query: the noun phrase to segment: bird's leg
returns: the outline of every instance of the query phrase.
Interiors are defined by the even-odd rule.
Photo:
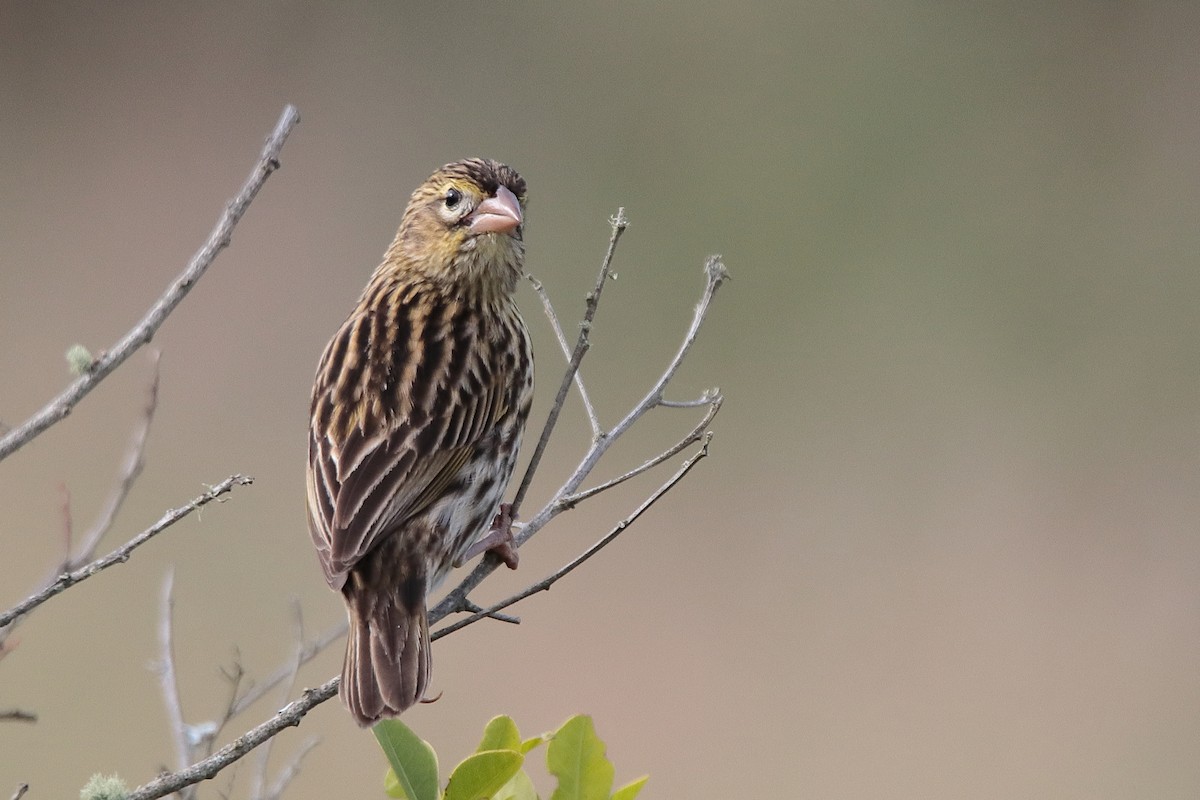
[[[480,553],[487,551],[493,552],[511,569],[517,569],[519,557],[513,545],[514,540],[512,529],[514,520],[511,504],[502,502],[487,534],[471,545],[468,549],[457,561],[454,566],[458,567]]]

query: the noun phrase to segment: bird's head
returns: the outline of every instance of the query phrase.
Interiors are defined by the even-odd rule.
[[[522,240],[526,189],[525,181],[508,166],[486,159],[469,159],[445,165],[439,169],[414,192],[405,211],[398,234],[388,254],[387,261],[432,280],[485,289],[495,287],[510,294],[523,270],[524,245]]]

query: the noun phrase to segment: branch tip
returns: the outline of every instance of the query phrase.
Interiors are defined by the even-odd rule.
[[[723,283],[731,279],[731,275],[723,261],[722,256],[718,254],[714,254],[709,256],[706,260],[704,269],[713,292]]]

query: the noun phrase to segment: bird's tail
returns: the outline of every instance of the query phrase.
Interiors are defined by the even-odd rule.
[[[423,698],[431,675],[430,641],[425,600],[425,580],[419,580],[419,586],[403,585],[389,590],[362,586],[353,574],[344,590],[349,618],[349,630],[340,690],[341,699],[361,727],[367,727],[385,717],[397,716]]]

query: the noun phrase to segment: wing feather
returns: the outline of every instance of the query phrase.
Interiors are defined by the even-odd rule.
[[[310,529],[328,582],[336,589],[343,585],[348,573],[383,537],[423,511],[441,497],[476,454],[480,442],[510,413],[505,376],[495,368],[495,348],[505,345],[479,336],[479,321],[465,305],[453,300],[434,304],[402,306],[400,313],[379,311],[366,320],[348,320],[326,349],[314,391],[308,482]],[[348,359],[353,365],[354,384],[349,386],[330,358]],[[412,337],[406,344],[394,340],[398,332]],[[385,314],[390,317],[386,328],[378,323]]]

